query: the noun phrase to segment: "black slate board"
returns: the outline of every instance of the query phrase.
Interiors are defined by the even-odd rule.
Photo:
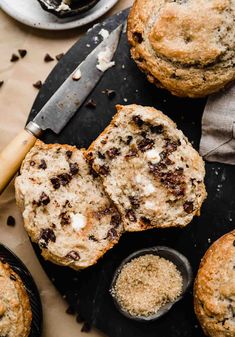
[[[123,259],[136,250],[157,245],[163,245],[171,247],[184,254],[190,260],[195,276],[201,258],[210,244],[222,235],[233,229],[235,225],[235,202],[234,196],[235,176],[234,167],[215,163],[206,163],[206,182],[208,197],[203,206],[201,216],[195,219],[184,229],[174,229],[154,230],[138,233],[130,233],[123,235],[118,245],[104,256],[95,266],[81,272],[77,272],[45,262],[40,256],[39,251],[35,248],[44,268],[59,290],[67,299],[71,306],[83,316],[85,320],[111,337],[200,337],[204,335],[194,315],[193,306],[192,290],[164,317],[153,323],[140,323],[129,320],[121,315],[116,309],[108,292],[113,273]],[[115,57],[116,66],[108,70],[90,97],[98,103],[96,109],[89,109],[83,106],[59,136],[47,131],[42,138],[46,143],[53,142],[66,143],[86,148],[99,134],[110,121],[115,111],[115,104],[135,103],[157,107],[174,120],[197,149],[199,145],[202,113],[206,99],[193,100],[174,97],[167,92],[159,89],[149,83],[130,58],[129,48],[125,34],[123,34]],[[85,37],[75,44],[49,75],[34,104],[29,119],[31,120],[57,88],[95,46],[94,36],[98,36],[101,26],[96,26]],[[104,28],[111,30],[126,19],[127,10],[111,18],[104,23]],[[107,88],[116,90],[116,97],[110,100],[101,92]]]

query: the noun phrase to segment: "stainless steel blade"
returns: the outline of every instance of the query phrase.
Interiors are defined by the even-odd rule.
[[[96,68],[98,54],[103,51],[108,47],[111,52],[113,57],[118,45],[120,34],[122,30],[122,25],[120,25],[87,56],[86,58],[68,78],[64,82],[48,101],[33,120],[42,130],[50,129],[56,133],[59,133],[75,113],[93,89],[104,74]],[[81,73],[81,77],[77,82],[73,78],[73,74],[79,69]]]

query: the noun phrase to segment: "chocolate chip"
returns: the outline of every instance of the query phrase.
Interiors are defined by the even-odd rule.
[[[11,57],[10,62],[15,62],[19,60],[19,57],[15,54],[13,53]]]
[[[30,166],[33,166],[31,167],[35,166],[36,163],[34,163],[36,162],[31,160],[30,162]]]
[[[111,239],[109,240],[114,240],[118,235],[117,231],[113,228],[112,228],[108,231],[107,236],[107,238]]]
[[[126,211],[126,217],[132,222],[136,222],[137,219],[135,214],[133,210],[130,209]]]
[[[72,151],[68,150],[67,152],[66,150],[66,155],[69,160],[72,156]]]
[[[140,205],[138,198],[135,196],[129,196],[130,203],[133,208],[133,209],[137,209],[141,206]]]
[[[138,155],[138,151],[136,147],[134,146],[136,145],[132,145],[129,152],[125,155],[125,158],[137,157]]]
[[[194,208],[193,202],[189,201],[188,201],[184,203],[183,207],[185,212],[189,214],[193,212]]]
[[[0,88],[3,86],[4,82],[2,79],[0,82]]]
[[[71,306],[70,306],[66,309],[66,313],[70,315],[74,315],[75,313],[75,309]]]
[[[58,178],[54,177],[50,179],[51,182],[54,188],[55,189],[59,189],[60,187],[60,180]]]
[[[105,155],[103,154],[99,151],[97,153],[99,159],[105,159]]]
[[[153,140],[148,138],[144,138],[144,139],[140,141],[137,145],[139,150],[142,152],[144,152],[150,149],[152,149],[153,145],[154,147],[154,142]]]
[[[142,216],[141,218],[140,216],[140,220],[146,225],[150,225],[151,224],[151,220],[147,218]]]
[[[39,241],[38,242],[40,247],[43,248],[47,248],[49,241],[54,242],[56,242],[56,238],[55,234],[53,230],[49,228],[45,228],[47,229],[42,229],[40,235]]]
[[[96,108],[96,102],[92,99],[88,100],[88,102],[84,105],[87,107],[92,109]]]
[[[43,191],[39,199],[38,204],[39,205],[46,205],[50,203],[50,199],[48,195],[44,192]]]
[[[89,168],[89,172],[92,176],[93,178],[97,178],[99,176],[95,170],[90,166]]]
[[[114,159],[116,156],[120,155],[121,152],[119,151],[121,150],[115,147],[113,147],[106,151],[107,154],[110,159]]]
[[[46,62],[50,62],[54,60],[54,58],[50,55],[47,53],[44,58],[45,63]]]
[[[43,159],[41,159],[41,163],[39,164],[38,168],[41,169],[45,170],[47,167],[46,161]]]
[[[62,212],[60,215],[61,220],[61,224],[62,226],[69,225],[71,223],[71,219],[70,215],[65,212]]]
[[[121,218],[119,214],[118,213],[116,214],[111,216],[111,220],[110,225],[114,227],[115,228],[116,228],[120,225],[121,221]]]
[[[143,41],[143,37],[141,33],[139,32],[134,32],[133,34],[133,38],[137,43],[141,44]]]
[[[70,174],[66,173],[61,173],[63,174],[58,175],[58,177],[60,180],[60,182],[62,186],[66,186],[71,180],[72,179]]]
[[[33,85],[36,89],[40,89],[42,87],[42,83],[39,79],[38,81],[33,84]]]
[[[103,165],[99,167],[99,172],[98,170],[99,174],[106,176],[108,175],[110,171],[108,166],[104,165]]]
[[[178,146],[182,145],[181,144],[180,140],[176,141],[172,141],[168,139],[166,139],[166,143],[165,145],[166,151],[171,153],[172,152],[176,151]]]
[[[158,125],[156,126],[152,126],[150,127],[150,131],[155,134],[162,134],[164,130],[164,126],[162,125]]]
[[[64,55],[64,53],[61,53],[55,56],[58,62]]]
[[[13,227],[15,226],[16,222],[14,217],[10,215],[9,217],[8,215],[7,221],[7,225]]]
[[[17,279],[15,275],[11,274],[10,275],[10,279],[14,281],[18,280]]]
[[[69,252],[66,256],[66,257],[71,259],[75,261],[76,261],[80,260],[80,256],[78,252],[72,250],[72,251]]]
[[[76,175],[79,171],[78,164],[76,163],[70,163],[69,162],[70,172],[72,175]]]
[[[133,120],[136,125],[140,127],[144,124],[143,120],[138,116],[133,116],[132,120]]]
[[[109,89],[105,89],[105,90],[101,92],[105,94],[109,97],[107,98],[110,98],[111,99],[115,97],[116,96],[116,92],[113,90]]]
[[[91,331],[91,324],[87,322],[85,322],[82,327],[81,330],[81,332],[87,332]]]
[[[127,138],[126,144],[129,145],[131,142],[133,138],[130,134]]]
[[[94,235],[90,235],[89,234],[88,239],[95,242],[98,242],[98,238],[97,240],[96,237]]]
[[[19,54],[21,58],[24,58],[26,56],[27,52],[27,50],[23,49],[18,49]]]

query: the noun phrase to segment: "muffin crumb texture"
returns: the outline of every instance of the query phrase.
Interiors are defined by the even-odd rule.
[[[164,305],[177,299],[182,292],[183,280],[181,274],[172,262],[156,255],[150,254],[146,254],[146,255],[135,258],[126,264],[122,269],[112,290],[112,294],[117,300],[122,309],[126,311],[133,316],[149,316],[154,314]]]

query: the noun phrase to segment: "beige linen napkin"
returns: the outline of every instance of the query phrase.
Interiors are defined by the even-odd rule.
[[[200,152],[204,159],[209,161],[218,162],[235,165],[235,85],[225,91],[212,95],[208,99],[203,115],[202,122],[202,135],[200,145]]]
[[[48,32],[33,29],[20,24],[10,18],[0,10],[0,81],[4,80],[4,84],[0,89],[0,151],[24,126],[31,107],[38,91],[31,85],[40,79],[43,82],[57,61],[46,63],[42,60],[47,52],[54,57],[54,56],[69,49],[89,27],[62,32]],[[85,336],[80,331],[81,327],[75,320],[74,316],[67,315],[65,312],[67,305],[45,274],[34,252],[23,227],[22,217],[15,203],[14,190],[13,182],[0,197],[0,241],[14,251],[23,261],[27,265],[35,280],[39,289],[43,306],[44,318],[43,333],[42,337],[74,337]],[[106,16],[112,15],[112,14],[131,5],[133,0],[119,0],[117,5]],[[28,52],[26,56],[15,63],[10,63],[11,54],[17,52],[18,49],[26,49]],[[16,220],[16,227],[10,227],[6,225],[8,215],[14,216]],[[93,330],[88,336],[101,336],[100,332]]]

